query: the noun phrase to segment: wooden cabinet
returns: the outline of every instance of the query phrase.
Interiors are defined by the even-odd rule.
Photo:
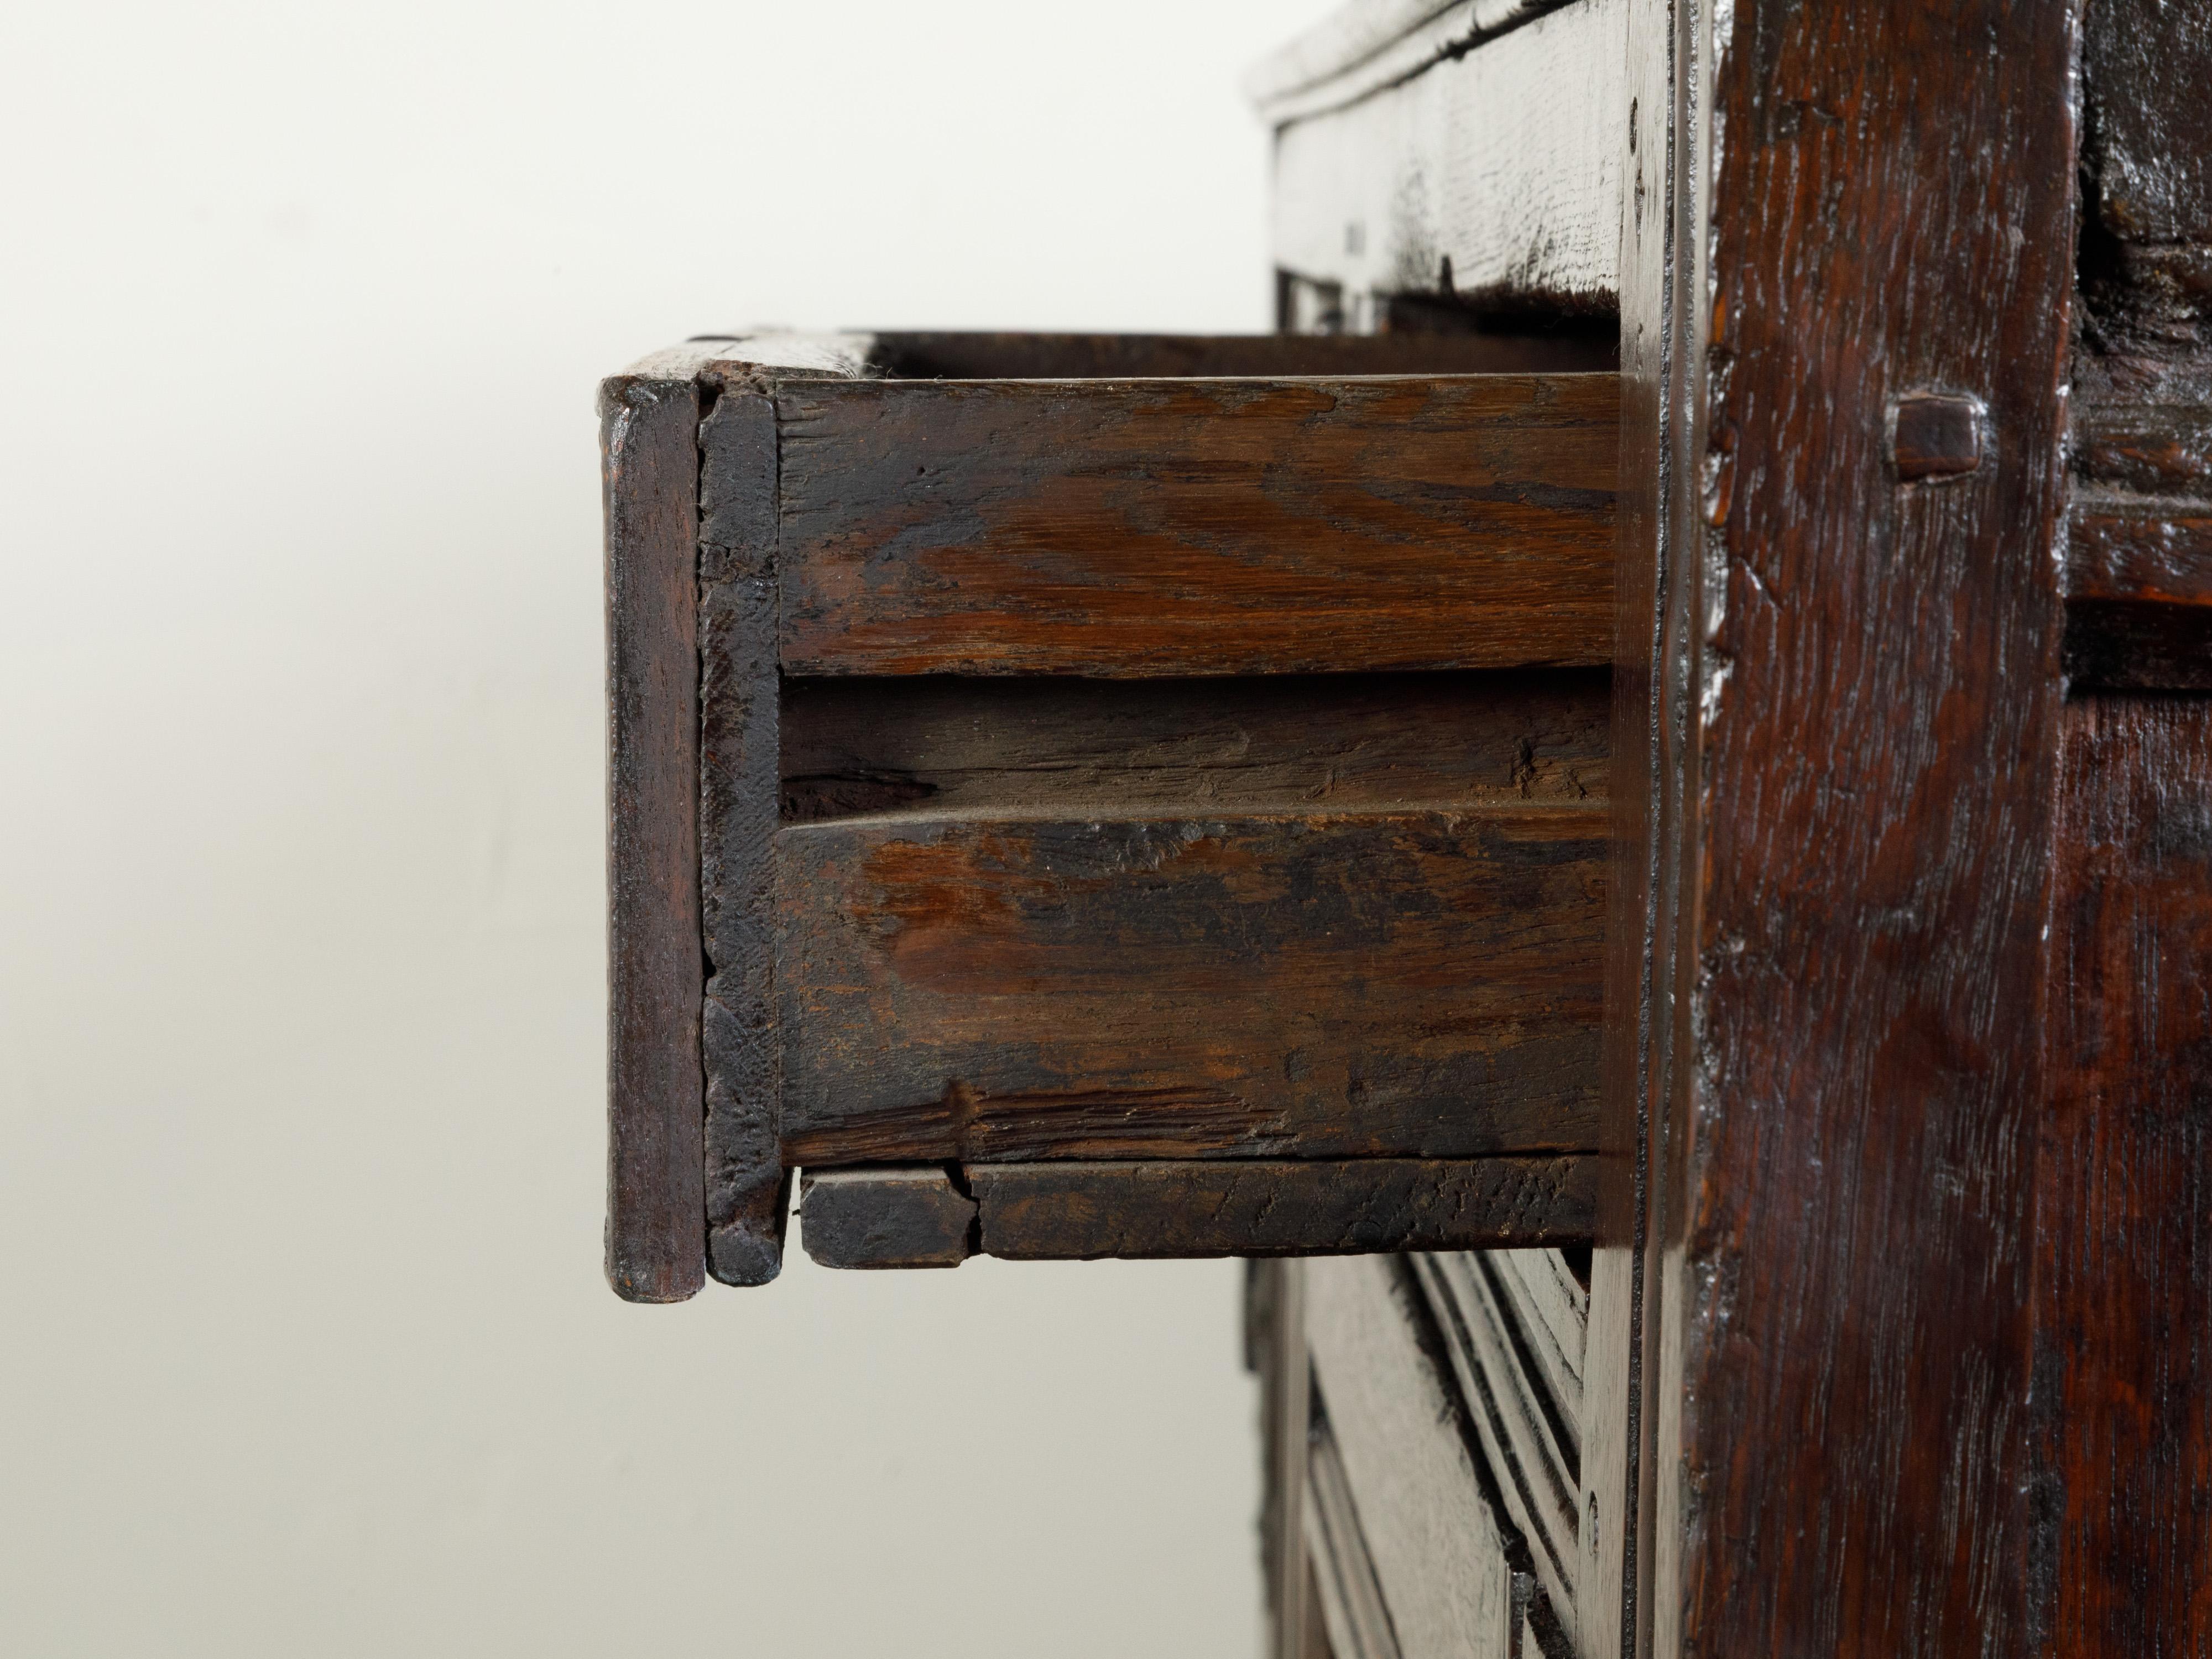
[[[2166,0],[1568,2],[1364,0],[1263,64],[1250,89],[1275,135],[1279,336],[1263,339],[884,335],[696,341],[607,383],[614,974],[611,1277],[642,1300],[774,1273],[796,1171],[805,1248],[842,1267],[951,1265],[969,1255],[1249,1255],[1249,1348],[1264,1383],[1270,1593],[1281,1656],[2162,1654],[2207,1650],[2212,1274],[2200,1200],[2212,1170],[2212,22]]]

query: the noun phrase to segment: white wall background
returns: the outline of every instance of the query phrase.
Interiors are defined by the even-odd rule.
[[[556,3],[80,4],[8,7],[0,36],[0,1650],[11,1655],[1209,1655],[1256,1651],[1255,1392],[1239,1368],[1233,1266],[969,1267],[945,1275],[830,1276],[797,1259],[776,1286],[658,1310],[620,1304],[599,1278],[602,1047],[600,614],[593,380],[684,334],[746,323],[1263,329],[1265,142],[1236,93],[1241,68],[1329,0]]]

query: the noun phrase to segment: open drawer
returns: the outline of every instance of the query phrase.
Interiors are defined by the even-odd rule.
[[[974,1253],[1023,1257],[1299,1254],[1566,1242],[1589,1236],[1594,1194],[1617,391],[1580,341],[1474,335],[1230,338],[885,335],[703,340],[649,360],[604,386],[611,703],[610,1278],[624,1296],[657,1301],[775,1273],[795,1171],[808,1251],[838,1267],[950,1265]]]

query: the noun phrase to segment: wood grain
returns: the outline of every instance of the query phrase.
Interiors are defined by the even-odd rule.
[[[2078,686],[2119,689],[2212,690],[2212,508],[2163,510],[2156,504],[2118,511],[2091,500],[2077,507],[2069,529],[2066,574],[2068,586],[2065,662],[2069,678]]]
[[[1572,938],[1602,902],[1571,819],[1540,816],[1580,804],[1585,842],[1604,769],[1588,674],[1549,673],[1505,692],[1464,665],[1537,662],[1599,658],[1586,613],[1606,580],[1609,383],[1602,377],[1097,383],[862,380],[870,372],[998,373],[1316,360],[1344,368],[1523,349],[1496,337],[1442,350],[1264,347],[1252,341],[766,334],[696,342],[667,356],[666,373],[690,376],[696,422],[697,756],[707,1267],[729,1283],[760,1284],[779,1267],[791,1169],[860,1163],[1517,1151],[1571,1152],[1590,1092],[1589,988],[1577,985]],[[1138,850],[1137,889],[1163,849],[1195,878],[1182,920],[1206,925],[1208,884],[1226,895],[1212,921],[1265,935],[1273,905],[1293,974],[1346,976],[1351,1022],[1316,1006],[1284,1053],[1235,1054],[1157,1002],[1153,962],[1109,992],[1106,972],[1080,963],[1101,925],[1125,929],[1104,951],[1139,965],[1147,923],[1097,878],[1146,837],[1128,814],[1148,801],[1238,858],[1267,857],[1267,835],[1364,848],[1347,812],[1382,807],[1483,840],[1492,877],[1533,906],[1495,935],[1501,974],[1528,960],[1541,984],[1442,1011],[1395,1054],[1327,1049],[1379,1004],[1359,954],[1419,917],[1377,912],[1340,949],[1324,933],[1349,891],[1328,854],[1288,860],[1298,888],[1271,897],[1184,843]],[[1020,901],[1091,1022],[1067,1042],[1036,972],[1000,996],[947,981],[1022,943],[928,908],[952,890],[884,878],[890,865],[968,838],[969,861],[1018,843],[1048,854]],[[1109,677],[1328,667],[1330,679],[1221,690],[1009,687],[1054,722],[1018,734],[1000,691],[930,677],[911,695],[818,684],[823,672],[903,675],[920,668],[1060,674],[1084,667]],[[1370,627],[1395,558],[1407,566],[1379,605],[1418,636],[1420,608],[1478,610],[1493,643],[1400,682],[1333,672],[1422,665],[1418,646],[1372,647]],[[1011,561],[1012,584],[948,586],[915,548],[938,538],[957,559],[977,551],[961,514],[994,522],[981,556]],[[872,607],[981,633],[978,649],[933,638],[921,657],[867,641]],[[825,980],[809,952],[872,892],[878,904]],[[1425,544],[1472,523],[1489,538],[1487,580]],[[915,983],[878,978],[878,1025],[852,1023],[872,951]],[[813,883],[819,926],[792,932],[791,882]],[[1115,561],[1148,533],[1156,577],[1152,592]],[[988,903],[1006,899],[1024,878],[992,866],[972,885]],[[1261,1097],[1310,1097],[1313,1139]],[[1403,857],[1435,856],[1420,826],[1382,836]],[[1219,1085],[1252,1066],[1282,1073],[1243,1096]],[[1188,986],[1206,978],[1191,939],[1176,939]],[[1269,811],[1318,829],[1247,833]],[[1231,935],[1205,947],[1251,980]],[[983,1055],[943,1065],[946,1033]],[[826,596],[817,577],[842,567],[849,591]],[[811,625],[826,643],[811,658],[793,637]],[[1061,534],[1094,565],[1072,569]],[[1085,916],[1049,914],[1071,892]],[[1598,549],[1578,567],[1560,546]]]
[[[702,1006],[706,1087],[706,1200],[709,1267],[718,1279],[743,1285],[766,1283],[780,1270],[789,1181],[778,1153],[779,1051],[775,1031],[774,844],[780,788],[776,620],[777,467],[774,408],[764,392],[735,381],[714,402],[699,435],[700,782],[703,906],[702,938],[709,969]]]
[[[801,1181],[800,1219],[802,1242],[810,1257],[822,1266],[836,1268],[872,1269],[956,1267],[974,1252],[977,1206],[942,1168],[868,1169],[807,1173]]]
[[[782,662],[789,673],[1052,672],[1127,676],[1465,668],[1589,663],[1609,612],[1615,392],[1609,376],[1481,376],[1460,378],[1273,382],[788,382],[779,391]]]
[[[1563,1458],[1571,1468],[1578,1464],[1584,1399],[1583,1377],[1588,1340],[1589,1286],[1577,1273],[1565,1252],[1556,1249],[1492,1252],[1481,1258],[1485,1270],[1498,1282],[1498,1294],[1510,1304],[1525,1358],[1543,1393],[1557,1404],[1549,1419]],[[1443,1269],[1455,1272],[1455,1263],[1445,1261]]]
[[[2212,1607],[2205,1595],[2212,1466],[2205,1203],[2212,1036],[2212,705],[2201,696],[2078,695],[2085,686],[2212,688],[2212,109],[2203,88],[2212,62],[2212,21],[2200,7],[2102,0],[2088,9],[2085,83],[2090,108],[2073,454],[2077,493],[2068,556],[2068,667],[2076,695],[2065,709],[2047,1018],[2050,1095],[2039,1122],[2030,1589],[2039,1655],[2202,1653],[2212,1648]]]
[[[1565,1422],[1565,1401],[1554,1395],[1533,1352],[1532,1333],[1514,1295],[1517,1285],[1493,1264],[1516,1251],[1413,1256],[1412,1265],[1437,1322],[1443,1348],[1507,1512],[1528,1547],[1532,1565],[1556,1613],[1571,1625],[1575,1620],[1580,1502],[1575,1437]]]
[[[2089,152],[2095,178],[2097,216],[2108,232],[2128,241],[2148,245],[2212,242],[2212,153],[2205,143],[2212,127],[2203,93],[2212,76],[2212,32],[2199,9],[2164,0],[2108,0],[2089,9],[2085,70],[2091,108]]]
[[[1675,1024],[1665,1015],[1686,843],[1678,831],[1693,809],[1680,751],[1692,697],[1684,610],[1695,593],[1683,565],[1701,537],[1700,503],[1684,481],[1694,473],[1704,386],[1696,369],[1707,308],[1711,125],[1693,113],[1710,107],[1711,39],[1701,11],[1656,0],[1628,0],[1622,40],[1627,113],[1617,130],[1622,434],[1617,514],[1614,656],[1611,673],[1610,866],[1606,942],[1598,1222],[1591,1259],[1581,1457],[1576,1644],[1583,1659],[1640,1659],[1652,1651],[1653,1454],[1662,1389],[1654,1304],[1666,1255],[1653,1249],[1654,1131],[1668,1121],[1657,1105],[1670,1076]]]
[[[1435,1323],[1407,1264],[1389,1257],[1307,1261],[1307,1324],[1316,1385],[1402,1654],[1408,1659],[1514,1653],[1534,1580],[1526,1549],[1504,1511],[1480,1457],[1479,1441],[1441,1353]]]
[[[1451,1156],[1581,1149],[1589,1145],[1595,1090],[1604,822],[1594,807],[1522,806],[1457,812],[1198,818],[975,819],[921,812],[787,827],[781,834],[784,1161],[794,1164],[1038,1158]]]
[[[1290,1258],[1246,1259],[1245,1349],[1247,1367],[1259,1375],[1262,1486],[1259,1527],[1262,1573],[1269,1624],[1265,1650],[1269,1659],[1307,1659],[1328,1641],[1326,1628],[1317,1621],[1319,1586],[1310,1597],[1305,1516],[1310,1496],[1307,1445],[1312,1430],[1314,1405],[1304,1334],[1303,1261]]]
[[[2212,110],[2202,91],[2212,59],[2212,29],[2193,9],[2148,0],[2100,0],[2087,14],[2085,83],[2090,112],[2086,171],[2089,193],[2080,253],[2081,298],[2074,364],[2076,410],[2072,447],[2077,494],[2068,560],[2067,672],[2076,688],[2212,690]]]
[[[1243,90],[1267,120],[1278,123],[1316,103],[1333,106],[1385,88],[1520,26],[1562,3],[1562,0],[1462,0],[1456,4],[1431,0],[1357,0],[1340,7],[1256,64],[1247,74]]]
[[[1338,1255],[1548,1244],[1586,1240],[1591,1226],[1595,1170],[1587,1158],[1495,1158],[1463,1160],[1378,1159],[1254,1162],[1231,1160],[975,1164],[965,1170],[981,1212],[981,1249],[994,1256],[1027,1260]]]
[[[2212,1374],[2212,702],[2114,696],[2068,706],[2051,1008],[2051,1092],[2041,1129],[2037,1349],[2038,1509],[2047,1531],[2045,1653],[2197,1653],[2212,1645],[2212,1613],[2204,1571],[2212,1522],[2212,1421],[2205,1382]]]
[[[2212,690],[2212,408],[2132,398],[2126,384],[2133,368],[2115,384],[2112,359],[2092,350],[2077,356],[2077,377],[2093,390],[2076,418],[2071,448],[2077,490],[2068,536],[2066,666],[2071,682],[2079,688]],[[2167,374],[2186,374],[2194,353],[2172,350],[2158,359]],[[2137,340],[2130,364],[2140,365],[2151,347]]]
[[[1274,262],[1300,277],[1341,286],[1347,328],[1372,326],[1375,295],[1444,292],[1491,313],[1612,315],[1617,307],[1621,178],[1619,137],[1630,101],[1623,82],[1624,0],[1577,0],[1468,52],[1437,58],[1477,9],[1453,7],[1419,52],[1432,66],[1364,95],[1323,85],[1276,106]]]
[[[1623,641],[1624,663],[1653,688],[1635,756],[1617,748],[1615,790],[1649,872],[1621,934],[1651,940],[1642,1047],[1607,1109],[1643,1136],[1650,1176],[1642,1286],[1644,1480],[1632,1621],[1652,1620],[1652,1652],[1999,1654],[2029,1646],[2026,1469],[2033,1173],[2060,678],[2057,538],[2075,207],[2074,10],[2067,0],[1975,0],[1937,12],[1908,0],[1748,0],[1729,11],[1727,41],[1669,36],[1702,132],[1720,132],[1707,204],[1678,191],[1689,213],[1668,281],[1711,331],[1704,338],[1657,307],[1650,358],[1629,346],[1660,430],[1682,413],[1693,459],[1666,477],[1642,554],[1657,571],[1651,609]],[[1991,453],[1972,474],[1938,487],[1899,483],[1882,454],[1887,400],[1925,386],[1978,398],[1990,413]]]
[[[1401,1650],[1334,1437],[1324,1413],[1316,1414],[1309,1438],[1305,1541],[1313,1567],[1329,1650],[1340,1659],[1401,1659]]]
[[[2075,366],[2084,414],[2106,403],[2212,401],[2212,110],[2203,94],[2212,67],[2212,37],[2199,8],[2164,0],[2100,0],[2087,9],[2083,80],[2088,107],[2085,171],[2088,191],[2080,251],[2082,306]]]
[[[787,679],[782,697],[783,819],[799,823],[916,808],[981,815],[1016,808],[1068,813],[1335,811],[1599,802],[1606,791],[1606,680],[1601,670],[1516,673],[1291,676],[1194,680],[954,678]]]
[[[2134,603],[2170,608],[2212,608],[2212,511],[2185,514],[2158,510],[2100,511],[2093,501],[2070,524],[2066,569],[2069,602]]]
[[[634,374],[612,378],[601,387],[608,665],[609,1174],[605,1271],[616,1292],[631,1301],[670,1302],[690,1297],[703,1283],[702,1098],[701,1079],[696,604],[697,392],[690,380]]]
[[[2082,409],[2076,421],[2070,452],[2075,476],[2088,492],[2148,495],[2173,495],[2202,500],[2212,494],[2212,408],[2202,404],[2132,402],[2093,404]]]

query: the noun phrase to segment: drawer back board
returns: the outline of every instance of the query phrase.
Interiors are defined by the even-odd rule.
[[[605,392],[613,685],[613,1280],[647,1300],[689,1294],[701,1266],[736,1284],[774,1275],[794,1170],[809,1251],[836,1266],[949,1265],[974,1252],[1028,1257],[1299,1253],[1585,1237],[1596,1097],[1616,395],[1603,350],[1576,339],[1468,334],[1307,340],[881,335],[699,341],[608,382]]]

